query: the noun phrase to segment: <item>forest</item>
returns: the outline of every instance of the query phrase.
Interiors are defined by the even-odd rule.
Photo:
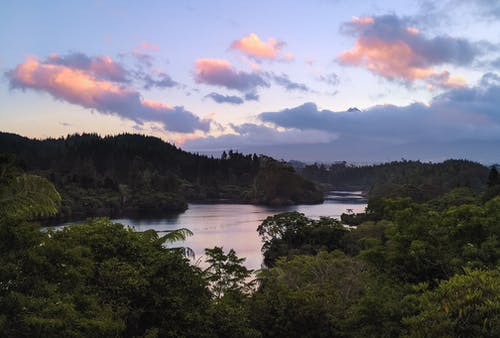
[[[417,201],[422,202],[444,193],[456,187],[467,187],[476,192],[482,191],[486,187],[488,176],[488,168],[479,163],[466,160],[448,160],[438,163],[431,162],[411,161],[403,159],[402,160],[379,164],[365,165],[356,165],[345,162],[339,162],[327,165],[316,163],[297,167],[298,172],[305,177],[327,187],[332,187],[338,190],[361,190],[367,192],[370,198],[374,198],[405,195]]]
[[[324,194],[310,181],[296,174],[290,166],[266,156],[246,155],[230,150],[219,158],[215,158],[186,152],[155,137],[132,134],[101,137],[96,134],[71,135],[65,138],[39,140],[31,139],[8,133],[0,133],[0,154],[12,155],[16,163],[26,171],[46,178],[52,182],[62,197],[61,207],[52,219],[63,220],[77,220],[92,216],[149,216],[182,211],[187,208],[187,202],[202,202],[219,201],[274,205],[322,203]]]
[[[41,231],[34,219],[55,214],[62,204],[62,199],[54,184],[44,177],[27,172],[8,156],[3,156],[0,168],[0,331],[7,337],[350,337],[499,337],[500,330],[500,179],[496,168],[477,171],[478,176],[466,184],[441,182],[442,193],[417,201],[399,188],[388,195],[370,199],[365,214],[343,215],[342,220],[329,218],[311,219],[297,212],[282,213],[266,218],[257,229],[262,240],[265,269],[250,272],[236,252],[219,247],[206,248],[206,269],[189,261],[190,249],[169,245],[191,234],[186,228],[162,234],[152,230],[137,232],[104,218],[96,218],[58,230]],[[441,178],[454,179],[456,175],[443,173]]]

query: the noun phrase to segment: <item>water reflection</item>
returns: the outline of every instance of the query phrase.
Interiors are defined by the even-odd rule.
[[[314,205],[304,205],[280,207],[271,207],[242,204],[190,204],[188,209],[184,213],[160,219],[115,219],[114,221],[133,227],[139,231],[151,229],[160,231],[182,228],[188,228],[195,234],[182,244],[193,249],[197,259],[203,260],[204,249],[222,245],[226,250],[233,248],[240,257],[246,257],[246,266],[252,269],[259,269],[262,261],[261,248],[262,244],[255,229],[267,216],[286,211],[298,211],[313,219],[321,216],[338,217],[349,209],[355,212],[362,212],[366,206],[366,201],[360,192],[348,192],[340,191],[327,193],[324,204]]]

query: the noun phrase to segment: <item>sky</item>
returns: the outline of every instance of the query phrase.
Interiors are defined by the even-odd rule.
[[[488,164],[500,162],[500,0],[388,1],[317,0],[305,1],[90,1],[5,1],[0,5],[0,130],[36,138],[59,137],[77,133],[119,134],[136,133],[157,136],[186,150],[217,155],[223,150],[232,149],[247,153],[267,154],[284,160],[369,163],[403,159],[439,161],[449,158],[464,158]]]

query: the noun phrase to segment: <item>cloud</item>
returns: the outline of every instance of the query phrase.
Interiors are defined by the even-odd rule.
[[[159,68],[154,66],[156,59],[149,51],[156,52],[159,48],[157,45],[146,42],[148,41],[143,41],[140,46],[129,53],[123,53],[119,55],[124,58],[132,57],[135,62],[134,66],[130,71],[129,69],[130,77],[137,83],[141,83],[143,89],[148,90],[155,88],[164,89],[179,86],[181,85],[172,79],[167,73]]]
[[[339,76],[335,73],[332,73],[328,74],[319,76],[319,80],[331,86],[338,86],[340,82],[340,80]]]
[[[258,95],[255,93],[246,93],[245,96],[244,95],[246,101],[259,101],[259,95]]]
[[[500,69],[500,57],[490,62],[490,66],[496,69]]]
[[[478,0],[474,2],[473,2],[481,8],[484,15],[491,16],[496,18],[500,18],[500,3],[496,0]],[[462,0],[462,3],[466,1]],[[472,2],[468,2],[469,4]]]
[[[472,43],[465,39],[442,36],[427,38],[416,28],[408,25],[401,19],[394,15],[385,15],[385,16],[353,18],[352,22],[344,24],[342,28],[343,32],[357,38],[355,45],[352,49],[341,53],[338,57],[339,62],[344,65],[364,67],[373,73],[388,79],[401,81],[408,83],[418,80],[423,80],[433,85],[448,88],[461,87],[465,85],[465,80],[459,77],[451,76],[447,70],[438,70],[433,67],[447,64],[458,66],[470,65],[480,51],[479,45]]]
[[[500,105],[500,77],[491,73],[485,74],[476,87],[455,88],[433,98],[428,105],[421,103],[414,103],[406,106],[384,105],[375,106],[362,111],[355,109],[339,112],[328,110],[319,110],[314,103],[306,103],[300,106],[275,112],[263,112],[258,116],[262,121],[275,124],[280,127],[307,130],[318,130],[337,134],[341,138],[351,138],[356,135],[363,139],[375,141],[383,140],[388,143],[397,144],[422,141],[453,141],[467,139],[490,139],[500,140],[500,115],[497,110]]]
[[[287,74],[276,75],[272,73],[271,73],[267,75],[270,78],[277,84],[289,91],[297,90],[298,91],[309,92],[310,90],[308,86],[302,83],[295,82],[290,80]]]
[[[60,56],[56,54],[53,54],[43,62],[44,64],[48,64],[65,66],[72,69],[78,69],[91,74],[98,79],[103,80],[107,80],[115,82],[129,82],[128,78],[129,74],[127,70],[120,64],[116,62],[107,56],[102,56],[90,57],[82,53],[72,53],[64,56]]]
[[[146,41],[142,41],[137,50],[139,51],[146,52],[155,52],[159,51],[159,46],[156,44]]]
[[[259,87],[269,87],[269,83],[260,75],[257,73],[250,73],[236,70],[228,61],[217,59],[198,59],[195,64],[195,72],[194,77],[196,82],[211,85],[219,86],[244,92],[252,92]]]
[[[243,103],[244,101],[243,99],[237,96],[234,96],[224,95],[217,93],[213,92],[205,96],[206,97],[213,99],[215,102],[220,103],[227,103],[234,104],[238,105]]]
[[[449,3],[450,7],[465,6],[473,9],[475,13],[487,18],[495,19],[500,18],[500,3],[496,0],[476,0],[472,1],[466,0],[450,0]]]
[[[93,68],[77,62],[73,59],[58,59],[50,58],[46,61],[40,62],[33,56],[6,73],[12,89],[31,89],[49,93],[56,99],[64,101],[90,109],[94,109],[100,113],[114,115],[140,123],[149,122],[158,122],[162,124],[165,130],[174,132],[187,133],[197,130],[208,131],[211,121],[201,119],[192,113],[179,106],[173,107],[160,102],[143,99],[140,93],[132,88],[123,85],[123,83],[111,81],[107,68]],[[113,60],[109,60],[108,64],[114,64]]]
[[[235,148],[248,152],[265,153],[283,158],[326,162],[340,160],[363,162],[396,160],[404,158],[438,161],[453,157],[470,159],[490,163],[499,159],[493,155],[500,146],[500,115],[497,110],[500,105],[500,76],[494,73],[486,73],[476,86],[450,89],[442,94],[435,96],[428,104],[414,103],[405,106],[387,105],[374,106],[363,110],[351,108],[346,111],[321,110],[313,103],[306,103],[299,106],[278,111],[261,113],[258,117],[264,124],[253,124],[231,125],[231,132],[218,136],[209,136],[190,140],[185,143],[185,147],[192,150],[211,152],[231,148]]]
[[[243,149],[247,147],[270,145],[278,145],[311,144],[326,143],[335,139],[335,135],[326,132],[310,131],[306,131],[295,129],[278,130],[264,125],[249,123],[238,125],[230,125],[235,132],[219,136],[208,136],[187,140],[184,144],[184,148],[201,151],[213,151],[232,148]]]
[[[153,78],[154,77],[150,74],[143,72],[142,71],[139,75],[140,79],[144,82],[143,88],[147,90],[148,90],[154,87],[162,89],[165,88],[175,87],[179,84],[171,78],[168,74],[161,72],[156,75],[157,79]]]
[[[247,56],[256,59],[278,60],[277,59],[289,61],[293,59],[293,54],[289,53],[285,53],[281,56],[282,50],[285,45],[284,41],[279,41],[273,38],[269,38],[267,42],[261,40],[258,35],[252,33],[247,36],[241,38],[241,39],[233,41],[231,44],[231,49],[236,50],[241,52]]]

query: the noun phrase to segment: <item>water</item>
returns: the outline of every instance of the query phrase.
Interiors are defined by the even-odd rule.
[[[266,217],[285,211],[297,211],[303,213],[308,217],[317,219],[321,216],[338,217],[350,209],[354,212],[362,212],[366,206],[366,201],[360,192],[351,192],[335,191],[326,194],[324,204],[312,205],[304,205],[277,207],[271,207],[243,204],[189,204],[189,208],[183,213],[159,219],[131,219],[125,218],[112,220],[142,231],[152,229],[159,231],[188,228],[195,234],[179,245],[187,246],[194,250],[196,256],[195,260],[203,261],[204,249],[216,246],[222,246],[226,251],[233,247],[239,257],[246,257],[245,265],[251,269],[260,269],[262,260],[261,248],[262,243],[257,233],[256,229]]]

